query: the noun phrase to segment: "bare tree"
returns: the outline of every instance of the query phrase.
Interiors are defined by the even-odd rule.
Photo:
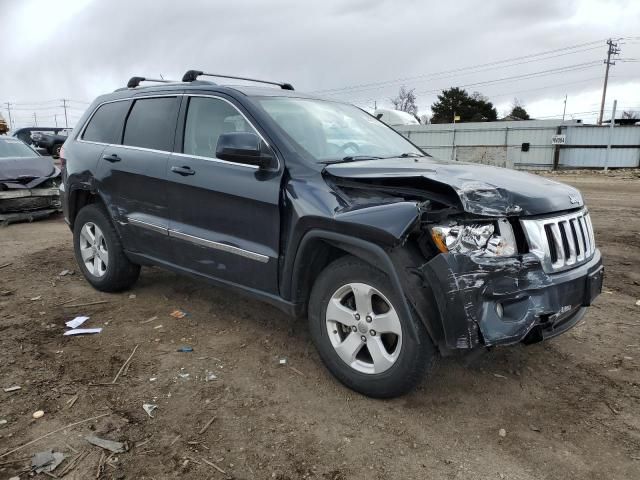
[[[622,116],[623,119],[636,119],[640,120],[640,112],[634,111],[628,110],[630,111],[623,111]]]
[[[413,115],[417,115],[418,109],[416,102],[417,98],[414,92],[415,89],[408,89],[404,86],[402,86],[399,91],[398,96],[390,99],[391,102],[396,110],[404,111]]]

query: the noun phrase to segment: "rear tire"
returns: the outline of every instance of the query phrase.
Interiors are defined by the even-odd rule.
[[[423,324],[403,313],[401,298],[386,275],[372,266],[352,256],[346,256],[335,261],[325,268],[316,280],[310,296],[308,314],[311,335],[322,360],[332,374],[341,382],[350,388],[367,396],[379,398],[390,398],[405,394],[416,386],[434,363],[437,353]],[[414,329],[417,333],[419,344],[414,335]]]
[[[137,281],[140,271],[140,266],[131,262],[124,253],[120,239],[105,208],[99,204],[90,204],[81,209],[76,218],[74,224],[73,236],[75,257],[80,269],[87,280],[93,287],[101,291],[114,292],[128,289]]]

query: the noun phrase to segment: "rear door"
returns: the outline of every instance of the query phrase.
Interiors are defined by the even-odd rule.
[[[257,167],[220,160],[215,155],[218,138],[224,132],[250,132],[260,134],[232,99],[220,96],[185,96],[181,114],[182,120],[176,152],[170,156],[167,173],[171,180],[169,190],[170,232],[175,263],[184,268],[214,278],[271,293],[277,293],[277,276],[280,222],[279,209],[279,198],[282,167],[276,172],[260,171]]]
[[[101,190],[119,225],[125,249],[165,261],[170,255],[168,232],[167,183],[166,172],[169,155],[173,148],[179,106],[182,96],[168,96],[146,97],[134,99],[125,121],[121,141],[107,146],[102,153],[100,168]]]

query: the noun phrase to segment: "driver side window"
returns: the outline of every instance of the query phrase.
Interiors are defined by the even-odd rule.
[[[235,107],[223,100],[215,98],[197,97],[190,97],[186,119],[183,146],[183,153],[196,156],[215,158],[218,139],[221,134],[233,132],[248,132],[255,133],[253,129]]]

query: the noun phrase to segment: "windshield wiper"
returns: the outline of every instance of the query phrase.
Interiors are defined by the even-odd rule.
[[[379,156],[363,155],[350,155],[337,160],[331,160],[320,162],[326,165],[351,162],[365,160],[373,160],[380,159],[384,158]]]

